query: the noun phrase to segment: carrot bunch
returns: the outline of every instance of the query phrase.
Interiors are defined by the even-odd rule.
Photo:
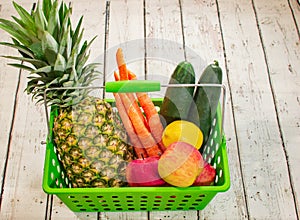
[[[161,140],[163,132],[163,127],[161,122],[157,111],[151,99],[147,93],[114,93],[116,104],[118,111],[128,135],[132,146],[133,146],[137,157],[140,158],[144,158],[152,156],[159,156],[164,152],[164,147]],[[118,66],[119,74],[116,72],[114,72],[114,76],[116,81],[123,80],[136,80],[136,76],[134,73],[127,69],[122,50],[123,49],[119,48],[116,54],[116,58]],[[143,113],[141,110],[142,107]]]

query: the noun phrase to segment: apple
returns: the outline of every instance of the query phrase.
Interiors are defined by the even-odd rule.
[[[199,151],[192,145],[188,143],[184,142],[174,142],[168,146],[164,152],[161,156],[158,162],[158,172],[161,178],[166,182],[174,186],[182,187],[186,187],[190,186],[194,183],[196,179],[203,169],[204,165],[204,161]]]
[[[159,157],[157,156],[152,156],[142,159],[137,159],[133,160],[127,165],[126,172],[126,178],[129,185],[130,186],[161,186],[165,184],[165,180],[164,182],[160,177],[158,173],[158,163]]]
[[[195,186],[208,186],[213,185],[215,179],[216,173],[216,171],[214,167],[209,164],[210,163],[205,162],[204,167],[204,168],[193,184]]]

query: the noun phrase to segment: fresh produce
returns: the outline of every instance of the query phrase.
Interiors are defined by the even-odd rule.
[[[130,140],[134,147],[137,158],[143,158],[148,156],[147,149],[151,155],[151,151],[156,157],[156,151],[158,147],[154,139],[146,126],[145,120],[134,97],[130,95],[123,93],[115,93],[114,96],[119,97],[120,101],[117,105],[118,111],[121,112],[120,115],[125,128],[126,128],[129,135]],[[115,80],[119,80],[116,72],[115,74]]]
[[[209,164],[210,163],[205,162],[204,167],[202,171],[193,184],[193,186],[209,186],[214,184],[215,177],[216,175],[216,171],[214,167]]]
[[[183,187],[194,185],[210,185],[214,182],[215,170],[208,164],[204,165],[203,158],[198,150],[202,141],[202,120],[210,125],[218,104],[219,94],[212,91],[216,89],[198,89],[193,100],[194,87],[171,87],[167,89],[165,98],[162,104],[160,113],[166,119],[168,127],[164,129],[154,105],[147,93],[114,93],[118,114],[114,113],[111,105],[105,100],[90,96],[90,89],[75,89],[74,87],[87,87],[92,85],[98,74],[96,63],[87,64],[90,48],[94,38],[90,41],[83,41],[82,16],[74,30],[71,24],[71,15],[72,9],[63,2],[60,3],[56,0],[43,0],[30,13],[13,1],[13,4],[20,18],[13,17],[14,21],[0,19],[0,28],[12,36],[12,42],[1,42],[0,44],[17,49],[21,56],[4,56],[17,62],[10,65],[30,72],[26,92],[31,95],[38,103],[46,102],[55,114],[52,130],[52,136],[57,153],[72,187],[116,187],[129,185],[134,186],[161,186],[167,183],[174,186]],[[187,62],[181,62],[174,71],[170,80],[170,84],[195,84],[195,74],[192,65]],[[136,75],[127,69],[122,50],[119,48],[116,55],[119,73],[115,73],[115,80],[136,80]],[[204,72],[199,83],[222,83],[222,74],[218,69],[218,63],[209,66]],[[197,129],[188,120],[193,120],[193,114],[198,116],[201,130]],[[176,120],[180,121],[180,128],[174,129],[172,122]],[[48,91],[44,101],[44,92],[46,88],[54,89]],[[194,100],[197,106],[195,109],[190,108]],[[204,105],[204,114],[198,106]],[[204,127],[206,139],[208,128]],[[169,133],[172,129],[174,134],[171,138]],[[191,137],[190,134],[196,134],[200,137]],[[130,138],[130,146],[126,141]],[[133,148],[136,156],[134,159]]]
[[[144,125],[142,120],[138,117],[138,112],[139,108],[138,107],[134,107],[132,100],[125,94],[120,94],[120,96],[123,102],[123,104],[126,110],[134,128],[138,136],[146,151],[148,156],[157,156],[161,154],[161,150],[160,149],[148,128]]]
[[[125,176],[126,164],[133,158],[133,154],[126,142],[127,136],[122,124],[117,116],[113,111],[109,103],[101,99],[92,97],[88,97],[76,105],[71,108],[60,108],[58,116],[55,119],[53,129],[55,143],[63,165],[66,171],[68,177],[74,187],[103,187],[126,186]]]
[[[129,144],[132,146],[134,146],[134,151],[137,158],[143,158],[148,156],[146,151],[144,147],[136,133],[128,115],[127,116],[126,110],[123,104],[119,93],[114,93],[115,100],[117,109],[118,109],[118,112],[126,130],[127,134],[129,138]]]
[[[128,72],[124,57],[123,52],[121,48],[118,48],[116,54],[116,58],[119,72],[120,78],[120,80],[126,80],[130,79],[128,77]]]
[[[162,180],[158,173],[158,163],[159,157],[157,156],[153,157],[152,155],[152,157],[148,157],[143,159],[139,159],[133,160],[128,164],[126,171],[126,177],[129,184],[129,186],[161,186],[165,184],[165,181]]]
[[[201,130],[203,134],[204,138],[203,145],[205,145],[208,139],[211,128],[212,122],[215,116],[217,107],[219,103],[219,100],[221,91],[221,87],[198,87],[195,92],[194,99],[194,104],[190,106],[189,113],[188,121],[195,123]],[[213,63],[206,67],[199,80],[198,84],[222,84],[222,71],[217,61]],[[203,148],[200,149],[203,150]]]
[[[165,128],[163,133],[162,140],[163,144],[167,147],[173,143],[179,141],[188,143],[195,147],[197,150],[201,147],[203,140],[203,135],[200,129],[196,125],[191,122],[190,122],[183,120],[176,120],[171,123]]]
[[[152,135],[159,145],[163,151],[165,147],[161,141],[162,141],[162,137],[163,131],[164,129],[158,113],[151,99],[148,95],[149,94],[145,93],[139,92],[140,93],[136,93],[139,103],[143,110],[147,120],[149,128],[152,134]],[[130,80],[135,80],[137,79],[135,74],[130,71],[128,71],[128,75]]]
[[[187,120],[189,113],[189,105],[190,107],[193,101],[194,86],[190,87],[168,87],[165,94],[162,104],[160,108],[160,113],[166,121],[167,125],[176,120]],[[195,84],[195,75],[193,67],[189,62],[185,61],[179,63],[171,76],[169,83],[170,85],[177,84]]]
[[[147,156],[160,156],[162,153],[164,148],[161,144],[161,140],[163,129],[163,127],[159,117],[156,109],[151,100],[146,93],[136,93],[137,99],[133,93],[119,93],[118,95],[121,101],[119,104],[120,108],[117,110],[125,109],[128,116],[130,120],[126,120],[124,117],[123,123],[127,123],[132,125],[125,125],[125,127],[132,127],[134,130],[141,144],[145,150],[145,152],[140,149],[140,145],[134,147],[138,158],[144,158]],[[123,53],[121,48],[119,48],[116,55],[117,59],[118,66],[120,77],[115,71],[114,75],[116,81],[121,80],[129,80],[128,76],[130,71],[127,68],[124,60]],[[146,116],[145,118],[138,104],[137,98]],[[131,79],[136,79],[136,77],[131,71]],[[132,131],[131,129],[126,132],[131,133]],[[122,102],[123,108],[121,105]]]
[[[167,147],[165,151],[161,157],[158,162],[158,172],[161,178],[166,182],[174,186],[182,187],[186,187],[190,186],[194,183],[196,179],[203,169],[204,165],[203,159],[199,151],[193,146],[187,143],[183,142],[176,142]]]
[[[93,40],[83,42],[82,16],[74,30],[71,24],[71,15],[72,9],[66,3],[49,0],[44,0],[37,3],[36,8],[29,12],[13,1],[13,4],[20,18],[13,17],[14,21],[0,19],[0,28],[10,34],[13,39],[12,43],[4,42],[0,44],[17,49],[21,56],[5,56],[22,63],[10,64],[30,72],[26,91],[39,103],[44,101],[43,96],[46,88],[60,88],[60,90],[51,90],[47,92],[46,103],[58,112],[53,127],[53,137],[60,159],[73,187],[114,187],[126,185],[125,178],[125,164],[133,159],[130,147],[125,144],[126,134],[121,124],[108,103],[88,95],[90,90],[81,90],[69,88],[79,86],[90,86],[98,74],[96,70],[98,64],[94,63],[86,64],[89,57],[89,49]]]
[[[36,4],[35,9],[29,12],[13,1],[13,4],[20,17],[11,21],[3,19],[0,20],[0,27],[12,37],[13,43],[5,42],[1,42],[2,45],[8,46],[17,49],[22,56],[3,56],[18,62],[23,61],[23,63],[15,63],[10,65],[29,71],[28,82],[26,92],[39,102],[44,102],[43,97],[45,88],[51,88],[73,86],[85,86],[90,84],[97,76],[96,67],[99,65],[95,63],[86,64],[89,54],[89,49],[94,39],[89,42],[87,41],[82,42],[83,35],[83,31],[81,26],[83,18],[81,17],[75,29],[72,28],[70,18],[72,9],[68,7],[64,2],[59,5],[58,1],[45,0]],[[72,89],[62,90],[50,91],[47,100],[47,105],[58,105],[67,107],[75,102],[79,102],[88,91],[80,91]]]

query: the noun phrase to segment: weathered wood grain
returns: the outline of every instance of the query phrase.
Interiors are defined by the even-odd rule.
[[[25,219],[44,218],[46,203],[46,196],[41,188],[41,182],[43,170],[43,160],[37,160],[34,158],[43,158],[44,154],[44,148],[39,142],[45,138],[45,123],[41,108],[34,106],[30,98],[23,92],[26,85],[26,75],[21,74],[20,88],[17,88],[19,82],[18,77],[18,70],[6,67],[7,60],[1,59],[1,65],[5,66],[1,70],[1,82],[2,86],[1,93],[5,98],[1,98],[1,105],[6,105],[1,108],[2,114],[1,118],[4,123],[1,129],[5,129],[3,134],[10,136],[10,141],[7,142],[7,137],[1,138],[1,142],[6,141],[7,143],[3,143],[1,150],[8,150],[7,164],[5,172],[3,187],[3,193],[1,196],[1,206],[0,219]],[[10,20],[10,16],[16,14],[11,2],[1,3],[1,9],[0,16]],[[1,47],[1,55],[16,54],[16,51],[13,52],[9,49]],[[32,5],[31,0],[24,3],[25,8],[30,9]],[[1,31],[1,40],[7,40],[8,36]],[[6,123],[9,119],[12,127],[11,131],[7,126]],[[14,120],[12,121],[12,114],[14,114]],[[16,99],[16,106],[13,104]],[[5,156],[6,152],[0,155]],[[31,117],[34,115],[38,117]]]
[[[197,0],[193,1],[186,0],[182,0],[182,8],[185,46],[187,53],[187,59],[194,65],[197,76],[197,80],[206,66],[215,60],[219,60],[219,64],[223,71],[224,80],[223,81],[227,88],[227,101],[225,106],[226,110],[224,129],[227,140],[227,144],[231,181],[231,187],[228,192],[218,194],[209,204],[204,210],[199,212],[200,219],[240,219],[247,218],[247,213],[241,176],[237,145],[236,140],[236,135],[234,129],[235,125],[234,124],[231,105],[230,88],[227,79],[221,29],[218,17],[218,8],[214,1],[205,1],[205,2]]]
[[[218,1],[223,29],[224,38],[227,60],[229,80],[231,85],[232,96],[242,170],[243,180],[245,188],[249,217],[255,219],[272,219],[270,218],[287,219],[296,218],[285,155],[282,145],[274,103],[268,75],[268,71],[264,56],[263,46],[260,38],[252,3],[246,0],[244,1]]]
[[[77,212],[75,213],[73,212],[69,209],[66,206],[58,197],[54,196],[53,197],[53,204],[52,209],[50,209],[47,215],[47,219],[60,220],[66,220],[64,219],[73,220],[94,220],[98,219],[98,214],[94,212],[93,213],[87,212]]]
[[[133,220],[148,220],[147,213],[147,212],[112,212],[101,212],[103,213],[99,213],[99,217],[98,220]]]
[[[104,52],[104,43],[105,33],[104,29],[105,25],[105,14],[106,6],[105,1],[100,2],[96,0],[92,0],[86,4],[76,1],[72,1],[73,12],[72,17],[72,22],[75,27],[76,22],[77,23],[79,18],[83,15],[84,39],[91,40],[94,36],[98,36],[93,43],[90,51],[90,55],[89,62],[97,62],[102,64],[99,67],[99,71],[103,73],[104,72],[103,68],[104,58],[103,54]],[[51,216],[51,219],[97,219],[98,215],[97,213],[74,213],[64,204],[55,196],[54,196],[52,205],[52,209],[49,210],[48,216]],[[99,75],[99,79],[94,84],[99,86],[103,84],[103,75]],[[51,206],[51,200],[49,204]]]
[[[144,49],[144,18],[143,1],[139,0],[124,1],[120,0],[110,1],[109,14],[109,18],[108,22],[109,28],[107,38],[106,58],[105,75],[106,73],[105,80],[108,81],[115,81],[113,74],[114,71],[118,72],[118,68],[116,60],[116,53],[118,48],[122,48],[124,55],[125,61],[128,68],[136,74],[138,79],[143,79],[144,73],[145,72],[144,65],[145,50]],[[112,94],[106,94],[107,97],[112,97]]]
[[[46,195],[41,188],[42,184],[43,164],[43,159],[46,147],[41,145],[41,141],[45,140],[46,132],[46,124],[43,110],[43,106],[38,107],[33,104],[30,97],[23,92],[26,85],[26,79],[24,74],[21,79],[20,89],[18,91],[15,118],[11,135],[11,142],[9,146],[9,154],[4,185],[4,191],[2,197],[0,219],[23,219],[44,218],[46,203]],[[37,160],[36,158],[42,158]]]
[[[181,10],[179,1],[173,0],[162,0],[154,1],[148,0],[145,5],[146,49],[147,56],[146,63],[146,73],[147,79],[159,80],[163,84],[167,84],[177,64],[185,59],[184,52],[181,17]],[[176,220],[189,219],[197,219],[197,211],[167,211],[163,212],[150,212],[150,219],[156,219],[154,220],[162,219],[167,220],[172,219]],[[160,95],[163,96],[165,91],[163,89]]]
[[[108,8],[109,20],[106,21],[108,25],[108,30],[106,42],[106,52],[105,81],[114,81],[113,71],[119,72],[116,60],[116,56],[117,48],[122,48],[127,66],[127,68],[135,73],[139,79],[142,79],[144,72],[144,40],[143,5],[143,1],[139,0],[133,0],[127,1],[118,0],[114,1],[111,1]],[[147,220],[147,212],[130,212],[118,213],[108,212],[106,213],[100,213],[101,219],[123,220],[128,219],[136,219]],[[113,97],[112,94],[106,94],[106,97]]]
[[[10,139],[10,131],[12,127],[12,122],[13,118],[15,101],[16,97],[16,92],[19,80],[19,74],[18,70],[6,64],[10,61],[4,58],[0,58],[0,95],[1,99],[0,104],[0,119],[1,123],[0,142],[0,165],[1,179],[0,184],[1,190],[6,166],[8,147]],[[1,3],[0,12],[0,16],[8,19],[11,14],[13,10],[11,4],[5,3]],[[0,55],[14,55],[17,53],[14,50],[0,45]],[[0,31],[1,41],[10,41],[9,36],[1,29]],[[2,194],[2,189],[0,193]]]
[[[288,0],[288,4],[289,2],[291,12],[288,12],[289,15],[291,13],[294,18],[295,21],[298,28],[298,35],[300,35],[299,29],[300,27],[300,2],[297,0]]]
[[[94,35],[98,35],[91,50],[91,60],[103,63],[98,69],[105,73],[96,83],[102,85],[104,80],[112,80],[112,71],[116,69],[115,52],[120,45],[124,50],[128,66],[141,78],[158,79],[166,84],[177,63],[186,58],[193,63],[198,77],[205,65],[215,59],[219,60],[221,67],[229,76],[223,80],[227,86],[229,94],[226,104],[225,133],[226,133],[231,180],[231,187],[228,192],[218,194],[212,202],[202,211],[181,212],[85,213],[73,213],[55,196],[50,198],[47,205],[47,196],[42,190],[42,177],[44,157],[44,146],[40,145],[40,140],[45,140],[46,126],[43,107],[36,107],[23,91],[26,85],[25,74],[19,79],[18,70],[7,66],[7,60],[0,58],[0,119],[2,123],[0,135],[0,167],[1,177],[0,186],[3,190],[1,197],[0,219],[44,219],[46,214],[47,219],[165,219],[272,219],[299,219],[299,213],[299,158],[299,90],[299,43],[300,11],[299,0],[277,0],[272,2],[265,0],[210,0],[206,1],[192,0],[129,0],[125,1],[117,0],[109,1],[109,15],[105,14],[106,2],[93,0],[88,2],[72,1],[73,6],[74,22],[84,13],[85,38],[90,40]],[[0,0],[0,17],[9,18],[13,12],[11,0]],[[0,54],[11,55],[16,52],[0,46]],[[34,0],[22,0],[21,4],[30,9]],[[9,38],[0,30],[0,42]],[[109,18],[107,32],[105,32],[105,18]],[[104,72],[104,48],[107,50]],[[201,58],[198,63],[198,54]]]
[[[262,40],[264,47],[269,75],[277,113],[283,143],[283,147],[286,155],[290,173],[290,179],[293,190],[298,216],[299,218],[300,208],[299,200],[300,196],[300,178],[298,177],[300,164],[300,156],[297,143],[300,142],[300,83],[300,42],[298,30],[293,18],[290,13],[290,7],[286,1],[278,0],[273,2],[272,6],[260,1],[254,1],[258,21],[261,32]],[[284,209],[279,212],[284,212]]]
[[[181,14],[179,2],[180,1],[174,0],[161,1],[163,0],[153,1],[146,1],[145,8],[146,48],[147,57],[146,64],[146,74],[147,79],[152,79],[159,80],[163,84],[167,84],[177,64],[185,59],[184,52],[181,18]],[[160,94],[164,95],[164,89]]]

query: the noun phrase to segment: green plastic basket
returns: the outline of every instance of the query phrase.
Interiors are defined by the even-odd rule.
[[[60,162],[52,138],[52,129],[56,111],[51,111],[49,120],[50,132],[46,147],[46,151],[43,182],[43,189],[46,193],[55,195],[67,206],[74,212],[111,212],[115,211],[119,212],[128,211],[155,211],[178,210],[203,210],[218,192],[224,192],[228,190],[230,186],[230,178],[226,147],[226,141],[225,136],[222,130],[222,115],[220,104],[217,111],[216,117],[213,121],[211,133],[207,143],[207,146],[202,154],[204,159],[216,168],[216,176],[214,186],[193,186],[184,188],[176,187],[130,187],[108,188],[72,188]],[[154,99],[154,104],[157,106],[161,105],[162,99]],[[114,100],[108,101],[114,104]]]

